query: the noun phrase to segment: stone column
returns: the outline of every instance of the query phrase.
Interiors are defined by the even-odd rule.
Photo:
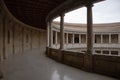
[[[93,5],[92,4],[88,4],[87,7],[87,52],[88,54],[92,54],[93,52],[93,27],[92,14],[92,7]]]
[[[15,53],[15,24],[12,25],[13,27],[12,26],[13,30],[12,28],[13,33],[13,56]]]
[[[72,44],[74,44],[74,34],[73,32],[72,40]]]
[[[87,71],[92,72],[93,68],[93,64],[92,59],[93,61],[92,57],[93,51],[93,28],[92,15],[92,6],[94,5],[90,4],[88,4],[86,5],[87,9],[87,52],[84,56],[84,69]]]
[[[50,32],[49,27],[49,21],[47,24],[47,47],[49,47],[49,41],[50,43],[49,38],[50,40],[49,36],[50,36],[49,30]]]
[[[48,22],[49,32],[49,47],[51,48],[53,44],[53,35],[52,26],[51,25],[52,21],[50,21]]]
[[[111,55],[111,50],[109,50],[109,55]]]
[[[6,28],[5,30],[6,24],[6,16],[4,16],[3,19],[3,59],[6,59],[6,49],[5,40],[5,36]]]
[[[111,44],[111,34],[109,34],[109,44]]]
[[[101,54],[103,54],[103,50],[101,50]]]
[[[47,27],[48,25],[47,30],[47,35],[48,41],[48,45],[46,50],[47,50],[46,54],[48,55],[46,56],[50,56],[51,52],[50,53],[51,50],[50,49],[52,46],[53,40],[52,27],[51,25],[52,21],[48,21],[50,22],[47,22]]]
[[[68,44],[68,33],[66,33],[66,44]]]
[[[60,26],[60,48],[61,50],[64,49],[64,14],[61,14],[60,17],[61,17]]]
[[[64,48],[64,14],[61,14],[60,17],[61,18],[60,23],[60,50],[58,56],[59,54],[59,61],[62,62],[63,60],[63,56],[62,51]]]

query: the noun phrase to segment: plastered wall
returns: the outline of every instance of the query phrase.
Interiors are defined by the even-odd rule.
[[[46,30],[38,29],[32,27],[27,25],[24,25],[24,23],[20,22],[17,20],[6,11],[8,10],[5,10],[4,6],[0,5],[0,61],[1,61],[10,57],[16,54],[23,54],[25,51],[29,50],[38,49],[42,51],[45,51],[46,47],[46,40],[47,34]]]

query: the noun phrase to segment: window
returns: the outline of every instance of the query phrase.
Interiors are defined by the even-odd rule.
[[[101,35],[95,35],[95,43],[101,43]]]
[[[111,43],[118,43],[118,34],[112,34],[111,37]]]
[[[86,53],[88,51],[83,50],[85,51],[80,51]]]
[[[74,39],[75,43],[79,43],[79,34],[75,34]]]
[[[104,49],[103,54],[109,54],[109,51],[105,50]]]
[[[101,54],[101,51],[99,50],[95,50],[95,51],[97,54]]]
[[[68,43],[72,43],[72,34],[68,34]]]
[[[103,35],[103,43],[109,43],[109,35]]]
[[[81,34],[81,43],[86,43],[86,35],[85,34]]]
[[[111,55],[118,55],[118,51],[111,51]]]
[[[67,41],[67,33],[65,33],[64,36],[64,42],[66,45]]]

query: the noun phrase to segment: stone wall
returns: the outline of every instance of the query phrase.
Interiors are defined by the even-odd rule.
[[[73,66],[79,68],[83,68],[84,64],[84,54],[82,53],[74,52],[68,51],[64,51],[62,52],[63,56],[63,63]]]
[[[13,16],[12,15],[7,9],[3,3],[4,2],[0,1],[1,5],[0,3],[0,61],[4,61],[3,60],[13,56],[13,55],[17,54],[21,54],[25,53],[25,51],[34,49],[38,49],[45,52],[47,39],[46,40],[47,34],[46,30],[45,30],[34,28],[19,21]]]
[[[55,49],[50,48],[46,50],[49,50],[49,55],[47,56],[55,60],[60,62],[74,67],[79,68],[85,71],[93,72],[102,74],[115,77],[118,78],[120,78],[120,56],[116,56],[104,55],[96,55],[98,54],[92,55],[83,53],[68,51],[64,50],[60,51],[59,49]],[[58,56],[63,55],[60,57]]]
[[[112,56],[98,55],[93,55],[93,71],[99,73],[108,75],[118,77],[120,78],[120,56]]]

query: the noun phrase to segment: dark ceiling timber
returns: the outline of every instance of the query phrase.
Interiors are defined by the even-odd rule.
[[[65,13],[72,10],[77,8],[80,7],[84,6],[89,3],[95,3],[100,1],[104,1],[102,0],[4,0],[5,3],[8,9],[16,18],[24,23],[32,26],[35,27],[43,29],[46,29],[47,25],[46,26],[46,21],[48,21],[58,16],[63,13]]]

